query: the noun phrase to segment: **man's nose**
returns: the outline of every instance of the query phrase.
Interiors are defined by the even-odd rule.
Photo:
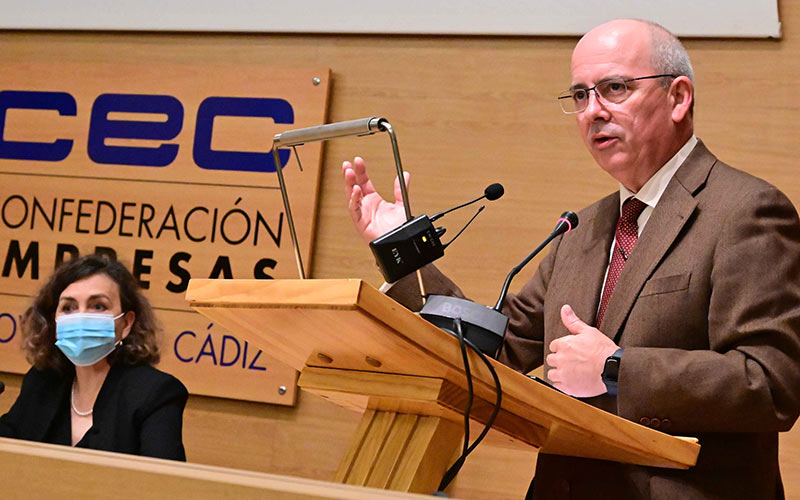
[[[585,118],[596,119],[607,119],[608,114],[608,110],[601,101],[598,93],[596,89],[593,89],[588,92],[586,108],[582,111]]]

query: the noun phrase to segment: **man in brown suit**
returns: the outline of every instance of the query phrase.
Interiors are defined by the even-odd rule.
[[[790,429],[800,412],[800,223],[792,203],[772,185],[721,163],[693,134],[693,76],[689,59],[679,41],[658,25],[632,20],[617,20],[597,27],[583,37],[572,54],[572,87],[559,98],[565,111],[575,114],[584,142],[598,164],[620,183],[620,190],[581,211],[579,228],[554,242],[533,279],[505,303],[504,312],[511,318],[500,360],[524,373],[544,363],[546,377],[558,388],[622,417],[672,434],[697,436],[702,446],[697,466],[685,471],[541,454],[537,463],[533,498],[762,499],[783,498],[778,462],[778,432]],[[343,164],[349,207],[356,226],[367,242],[402,222],[402,203],[387,204],[373,190],[361,158]],[[424,271],[427,293],[462,294],[456,286],[430,265]],[[388,293],[407,305],[414,306],[413,278],[395,283]]]

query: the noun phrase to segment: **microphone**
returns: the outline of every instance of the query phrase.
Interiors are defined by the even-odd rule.
[[[502,304],[506,297],[510,283],[514,276],[551,241],[558,236],[568,232],[578,226],[578,217],[574,212],[568,211],[561,215],[552,233],[520,263],[512,269],[506,279],[497,303],[493,308],[464,299],[456,297],[440,295],[429,295],[420,313],[422,317],[445,331],[455,335],[455,324],[456,320],[460,321],[463,336],[477,346],[482,352],[494,358],[502,344],[509,318],[501,312]]]
[[[392,283],[413,272],[444,255],[444,250],[455,238],[445,245],[439,240],[446,230],[440,227],[434,229],[433,222],[448,213],[477,202],[484,198],[491,200],[495,200],[501,197],[504,192],[502,185],[495,183],[486,188],[483,195],[476,199],[430,217],[424,214],[409,220],[400,226],[373,240],[369,245],[378,266],[386,281]],[[463,230],[456,235],[456,239],[460,234]],[[467,224],[472,223],[473,218]]]
[[[445,211],[434,215],[430,218],[432,222],[449,213],[477,202],[485,198],[490,201],[495,201],[504,195],[504,189],[501,183],[493,183],[485,188],[483,195],[471,201],[467,202]]]
[[[494,183],[486,187],[484,193],[484,197],[490,201],[494,201],[498,199],[504,195],[504,189],[501,183]]]

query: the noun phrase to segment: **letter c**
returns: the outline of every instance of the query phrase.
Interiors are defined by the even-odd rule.
[[[174,345],[174,351],[175,355],[181,362],[188,363],[192,362],[194,359],[193,357],[185,358],[180,355],[178,349],[178,344],[184,335],[189,335],[195,338],[197,337],[195,333],[191,331],[184,331],[178,335],[175,340]]]
[[[8,141],[3,140],[5,128],[6,114],[9,109],[27,109],[56,110],[61,116],[77,116],[77,106],[74,97],[64,92],[22,91],[7,90],[0,92],[0,158],[6,159],[31,160],[57,162],[63,160],[70,154],[74,141],[70,139],[58,139],[51,143],[41,142]]]
[[[197,114],[193,153],[194,161],[200,168],[214,170],[228,170],[254,172],[274,172],[275,168],[271,150],[267,152],[218,151],[211,149],[214,119],[218,116],[234,116],[271,118],[276,124],[294,124],[294,111],[290,103],[283,99],[272,98],[213,97],[209,97],[200,103]],[[289,150],[279,150],[280,166],[285,166],[289,160],[290,154]]]

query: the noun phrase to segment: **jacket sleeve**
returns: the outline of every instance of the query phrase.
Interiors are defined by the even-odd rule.
[[[671,420],[671,432],[772,432],[789,430],[800,412],[800,226],[796,211],[789,200],[773,187],[752,192],[744,202],[733,204],[714,248],[707,322],[708,349],[688,350],[671,348],[633,347],[625,349],[620,370],[617,409],[620,416],[636,421],[643,417]],[[681,329],[681,322],[674,322],[673,328]]]
[[[150,395],[142,410],[143,417],[140,429],[140,455],[175,460],[186,461],[186,456],[182,441],[182,431],[183,413],[188,397],[188,392],[182,383],[174,377],[166,376],[156,385],[151,388]]]
[[[393,283],[385,290],[386,294],[407,308],[413,311],[419,311],[423,306],[417,274],[416,272],[408,275]],[[433,294],[453,296],[464,298],[464,294],[456,284],[445,275],[433,264],[428,264],[421,269],[423,282],[426,294]]]
[[[0,437],[11,438],[18,438],[19,407],[17,400],[7,413],[1,416],[0,417]]]
[[[0,437],[34,440],[41,440],[58,402],[57,396],[58,388],[53,378],[53,374],[45,374],[31,367],[23,378],[21,389],[17,399],[8,412],[0,418]]]

